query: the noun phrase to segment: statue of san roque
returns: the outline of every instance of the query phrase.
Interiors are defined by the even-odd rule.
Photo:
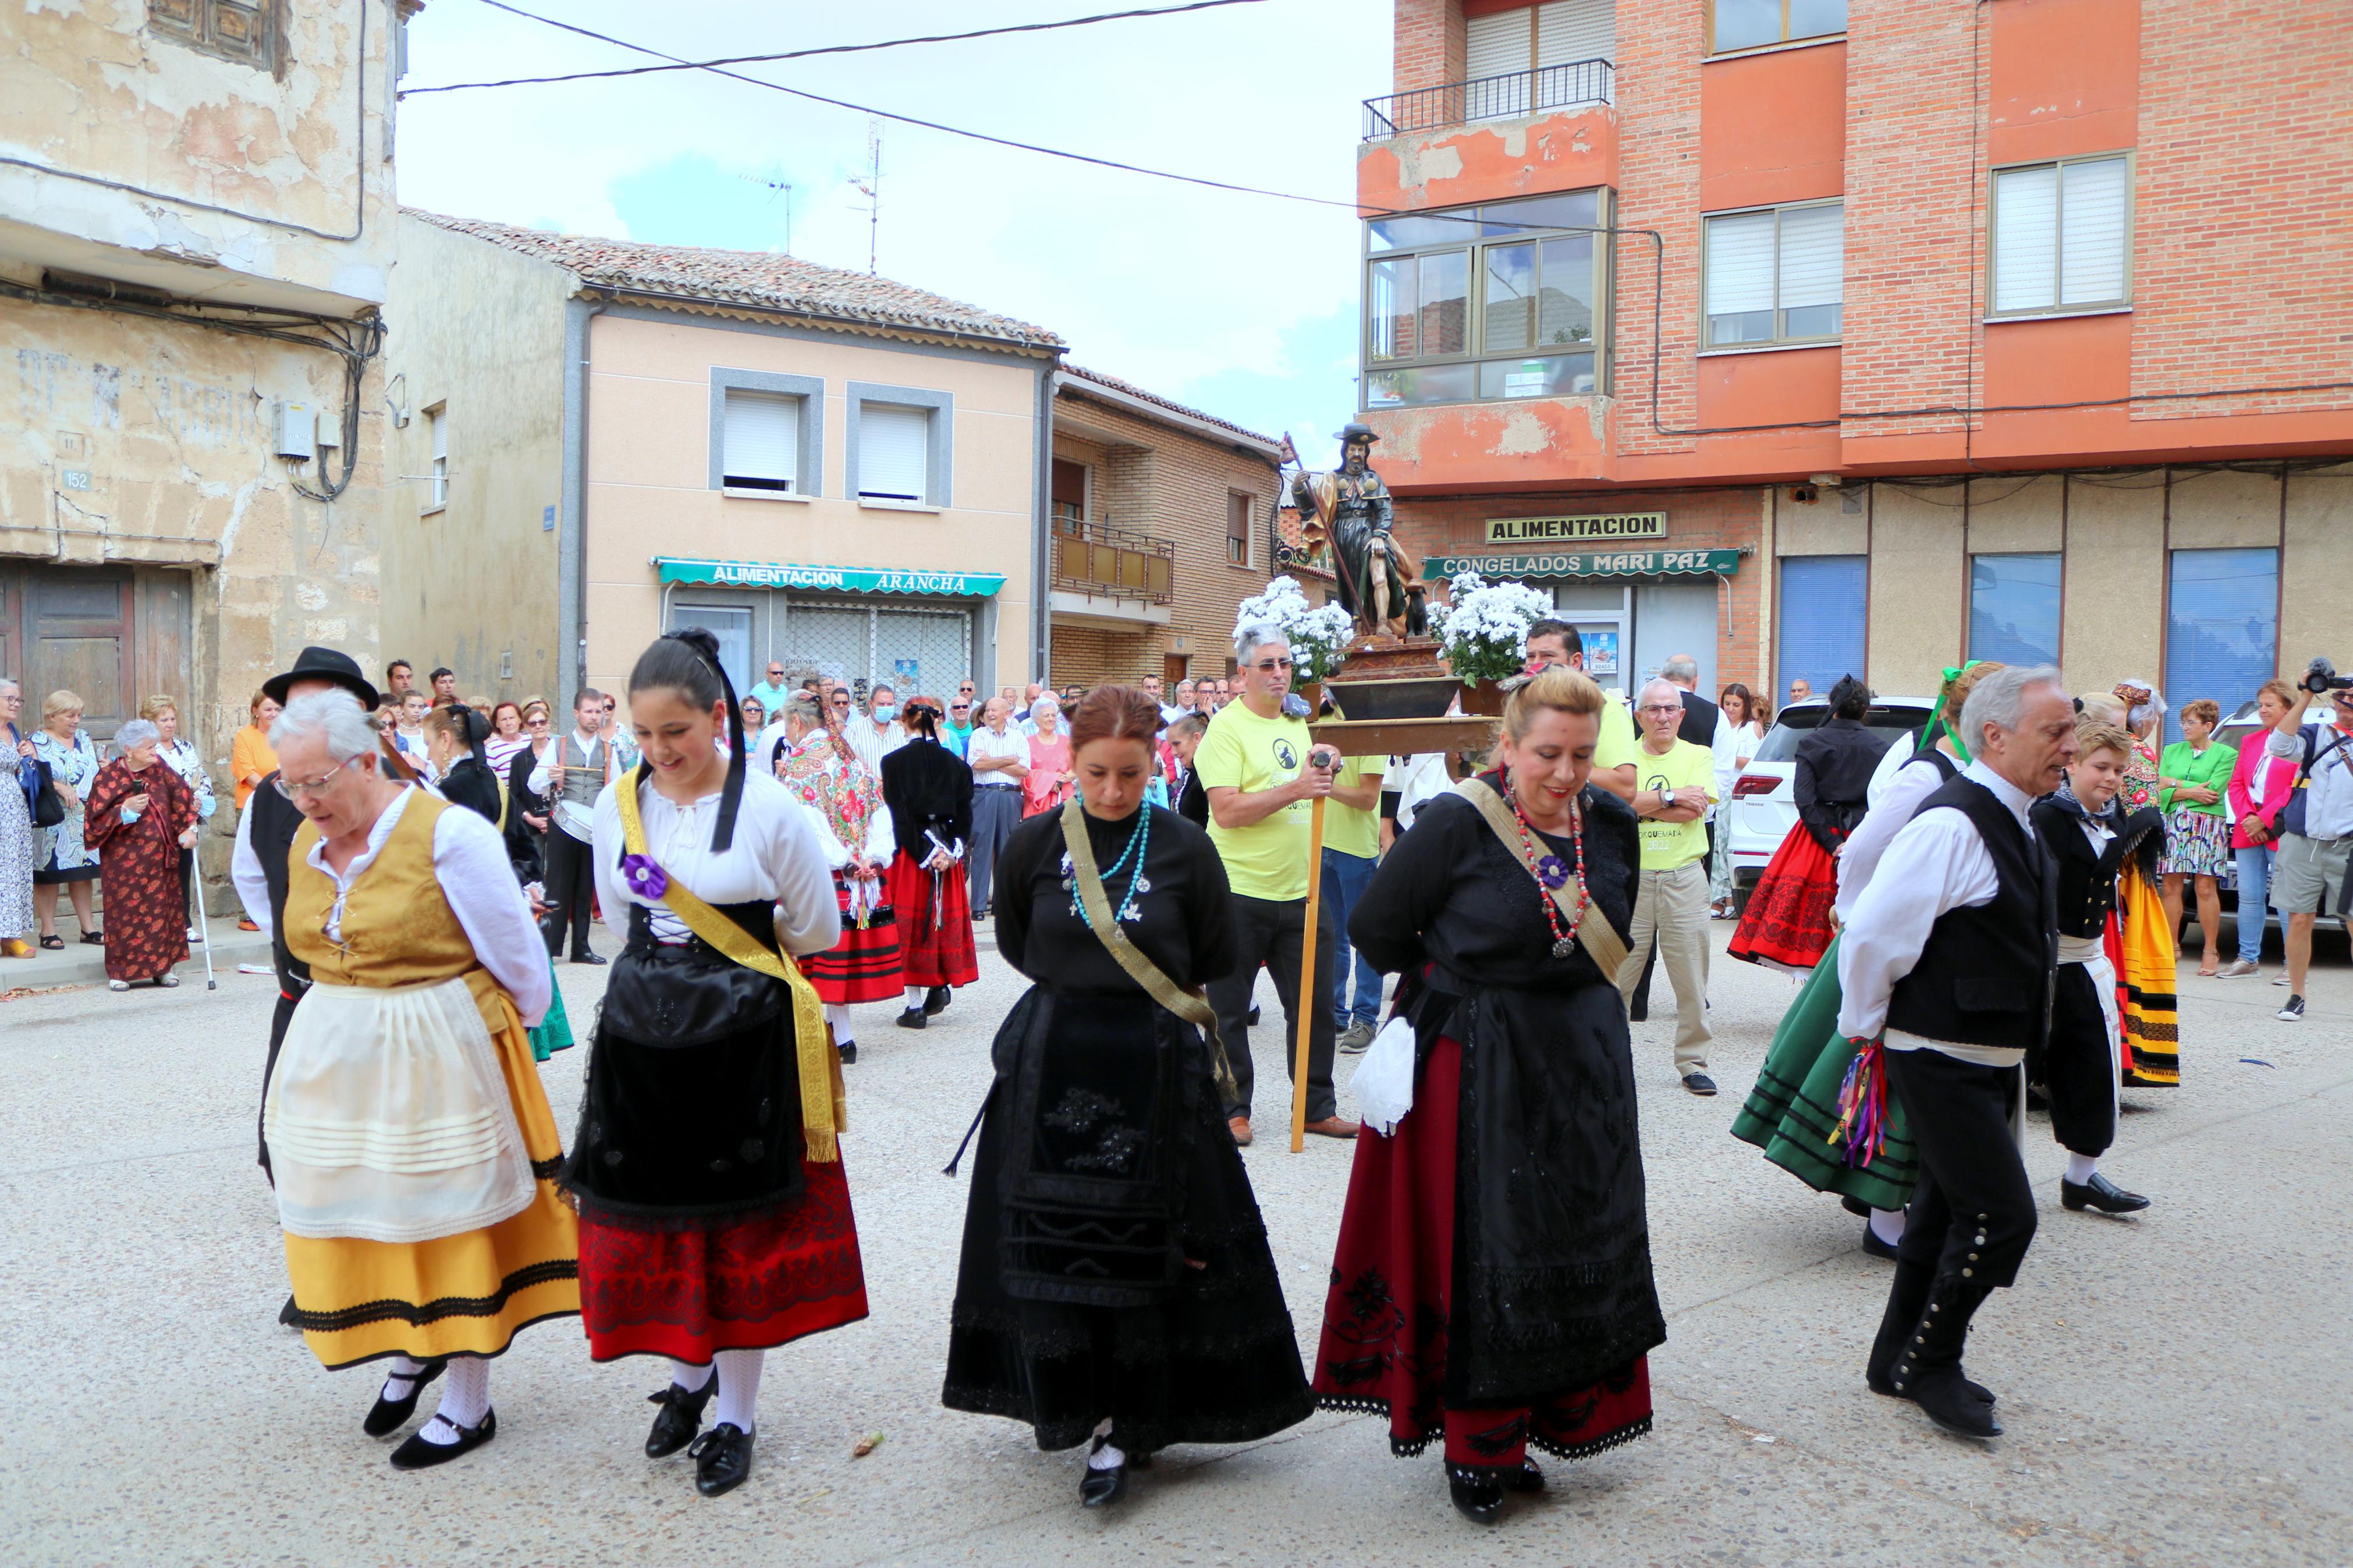
[[[1408,587],[1419,575],[1419,564],[1392,535],[1394,502],[1384,482],[1368,462],[1377,434],[1362,423],[1351,423],[1336,434],[1342,445],[1342,466],[1338,470],[1294,476],[1291,495],[1302,522],[1302,542],[1310,557],[1329,559],[1336,575],[1339,601],[1354,618],[1359,637],[1419,635],[1424,619],[1420,590]]]

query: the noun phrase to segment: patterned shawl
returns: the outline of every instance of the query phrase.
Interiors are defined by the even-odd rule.
[[[777,776],[800,799],[821,815],[839,841],[854,854],[864,851],[870,819],[881,803],[881,783],[832,731],[819,729],[780,755]]]

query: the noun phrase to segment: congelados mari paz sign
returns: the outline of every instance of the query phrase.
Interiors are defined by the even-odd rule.
[[[1491,545],[1525,545],[1590,540],[1651,539],[1666,537],[1666,515],[1662,512],[1628,513],[1487,520],[1485,542]]]

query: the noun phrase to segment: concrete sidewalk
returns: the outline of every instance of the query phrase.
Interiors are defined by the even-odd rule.
[[[67,945],[61,950],[36,949],[32,955],[19,959],[0,959],[0,990],[44,990],[60,987],[105,984],[104,948],[80,942],[69,918],[61,910],[59,929]],[[235,971],[241,962],[269,966],[271,961],[269,937],[260,932],[239,931],[233,917],[211,922],[212,959],[216,978]],[[202,981],[205,972],[205,948],[201,942],[190,942],[190,959],[174,969],[184,984]]]

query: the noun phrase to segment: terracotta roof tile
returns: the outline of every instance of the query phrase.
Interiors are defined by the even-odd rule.
[[[589,285],[624,289],[633,289],[811,316],[985,337],[1010,342],[1060,348],[1065,341],[1050,331],[883,278],[837,269],[781,254],[667,246],[581,235],[568,235],[404,207],[409,216],[564,267]]]
[[[1279,445],[1278,439],[1164,397],[1116,377],[1066,363],[1061,368],[1066,379],[1092,383],[1196,420],[1214,426],[1270,446]]]

